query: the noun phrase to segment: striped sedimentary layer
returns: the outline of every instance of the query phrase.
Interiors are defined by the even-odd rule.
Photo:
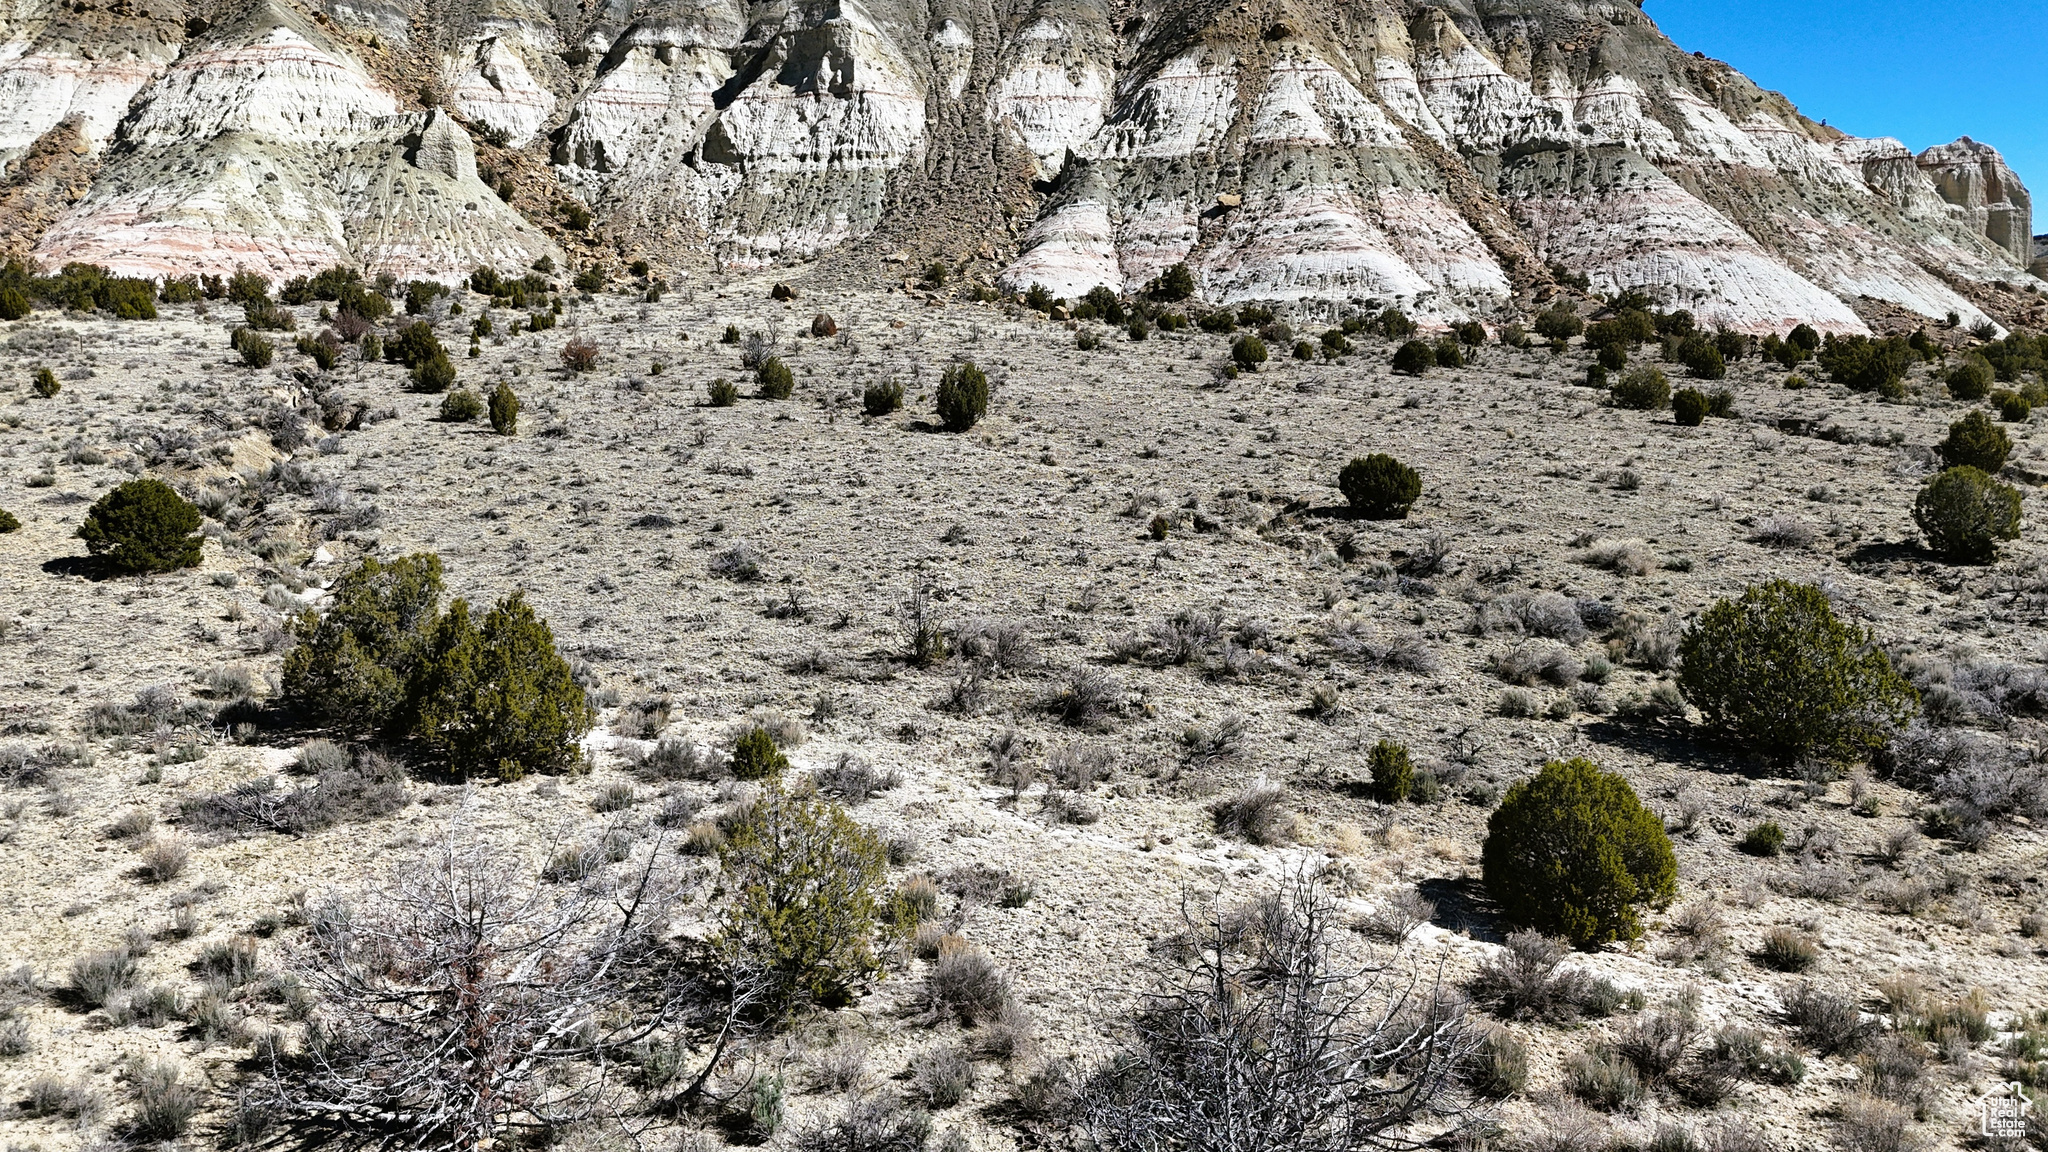
[[[2024,280],[2034,259],[2029,196],[1994,150],[1969,139],[1914,155],[1895,141],[1844,138],[1721,64],[1680,52],[1635,5],[1614,0],[1527,0],[1482,14],[1454,0],[718,0],[618,0],[575,6],[529,0],[247,0],[210,24],[25,8],[0,28],[0,162],[20,159],[60,129],[102,161],[91,191],[40,236],[43,259],[93,258],[136,272],[246,262],[284,272],[340,258],[450,278],[478,261],[528,261],[550,245],[476,180],[464,125],[553,176],[552,199],[581,198],[607,240],[675,264],[702,257],[745,268],[861,250],[858,241],[995,259],[1003,283],[1075,296],[1098,284],[1130,291],[1184,261],[1207,299],[1394,303],[1430,320],[1506,314],[1549,298],[1565,273],[1605,292],[1638,287],[1711,323],[1760,332],[1803,322],[1854,332],[1877,310],[1979,319],[1971,286]]]

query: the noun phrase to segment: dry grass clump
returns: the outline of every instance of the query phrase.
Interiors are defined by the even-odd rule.
[[[174,835],[163,835],[152,840],[140,850],[142,877],[151,883],[159,884],[166,883],[184,873],[190,861],[190,849],[183,839]]]
[[[705,747],[692,740],[676,736],[664,736],[653,748],[637,755],[629,754],[628,765],[633,774],[648,783],[713,779],[724,771],[727,758],[719,750]]]
[[[902,785],[902,774],[895,769],[878,770],[860,757],[850,752],[842,752],[831,766],[819,769],[811,778],[819,790],[856,804],[860,803],[879,793],[894,790]]]
[[[1757,954],[1757,961],[1764,966],[1780,972],[1803,972],[1812,966],[1818,958],[1820,944],[1809,934],[1790,927],[1780,926],[1771,929],[1766,933]]]
[[[1218,802],[1211,807],[1218,831],[1261,845],[1284,843],[1292,839],[1296,829],[1295,820],[1284,810],[1286,791],[1283,785],[1260,776],[1233,796]]]
[[[1437,915],[1437,904],[1412,887],[1405,887],[1381,899],[1367,915],[1361,927],[1371,935],[1393,942],[1400,942],[1421,925],[1429,922]]]
[[[928,1009],[935,1015],[952,1015],[967,1027],[982,1019],[993,1017],[1011,997],[1011,980],[986,953],[963,937],[950,934],[939,941],[936,958],[926,980],[925,999]]]
[[[1586,671],[1586,664],[1562,644],[1551,642],[1521,644],[1489,658],[1489,671],[1512,684],[1533,685],[1546,682],[1559,686],[1569,686],[1579,681]]]
[[[914,1058],[908,1071],[912,1096],[931,1108],[948,1108],[960,1103],[972,1088],[974,1081],[973,1058],[964,1045],[956,1042],[945,1042],[927,1049]]]
[[[1621,575],[1644,576],[1657,569],[1661,563],[1660,559],[1644,542],[1637,540],[1594,540],[1584,544],[1578,560],[1582,563]]]
[[[1041,703],[1042,709],[1063,723],[1075,727],[1098,727],[1115,711],[1122,689],[1107,675],[1093,668],[1081,667],[1067,671]]]
[[[70,977],[69,990],[73,999],[85,1007],[100,1007],[117,993],[126,991],[134,986],[138,975],[134,957],[127,949],[111,949],[92,953],[74,960]]]

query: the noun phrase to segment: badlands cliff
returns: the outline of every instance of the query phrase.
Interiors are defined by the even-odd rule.
[[[1995,301],[2037,284],[2029,195],[1992,147],[1967,139],[1915,155],[1895,140],[1845,138],[1720,63],[1683,52],[1624,0],[1527,0],[1479,6],[1457,0],[1003,0],[479,0],[429,5],[417,0],[15,0],[0,9],[0,224],[7,247],[51,264],[80,259],[147,276],[249,266],[288,276],[344,261],[406,277],[456,278],[478,263],[520,268],[540,257],[649,258],[673,273],[806,262],[873,274],[883,253],[947,261],[1013,289],[1040,283],[1071,297],[1099,283],[1134,291],[1171,264],[1188,262],[1208,300],[1396,301],[1424,317],[1503,316],[1584,280],[1596,293],[1638,286],[1713,323],[1759,332],[1800,322],[1859,332],[1882,316],[2011,320]],[[75,160],[55,177],[48,156]]]

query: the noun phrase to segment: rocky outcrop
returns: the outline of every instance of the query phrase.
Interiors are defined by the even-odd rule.
[[[556,249],[478,179],[470,137],[443,113],[404,113],[398,100],[318,23],[279,3],[258,3],[195,43],[136,99],[89,194],[41,237],[32,254],[47,264],[90,261],[129,275],[160,276],[250,268],[278,276],[304,275],[341,262],[409,276],[457,279],[482,262],[520,267]]]
[[[39,239],[40,258],[95,258],[135,271],[254,263],[284,271],[349,258],[408,274],[458,275],[474,262],[526,263],[551,245],[482,185],[464,126],[552,172],[552,188],[518,187],[518,201],[537,211],[573,195],[591,207],[602,242],[676,266],[700,260],[744,268],[832,255],[851,268],[881,251],[974,258],[1011,289],[1040,284],[1071,298],[1098,284],[1136,291],[1170,265],[1186,261],[1210,301],[1276,300],[1319,310],[1378,300],[1431,320],[1504,316],[1549,300],[1565,272],[1606,293],[1637,287],[1710,323],[1763,332],[1800,322],[1851,333],[1884,309],[1978,321],[1973,286],[2023,281],[2032,262],[2028,194],[1993,149],[1966,139],[1916,156],[1895,141],[1844,138],[1722,64],[1681,52],[1635,5],[1614,0],[1532,0],[1480,8],[1455,0],[621,0],[588,4],[511,0],[428,7],[423,0],[247,0],[236,15],[183,39],[31,22],[6,26],[0,96],[60,83],[70,58],[130,70],[87,93],[80,80],[0,143],[17,154],[67,114],[106,161],[90,192]]]

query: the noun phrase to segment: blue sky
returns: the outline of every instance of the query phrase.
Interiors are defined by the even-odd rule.
[[[1645,10],[1679,46],[1728,62],[1763,87],[1784,93],[1808,116],[1858,136],[1894,136],[1916,151],[1966,135],[1998,147],[2027,185],[2035,200],[2034,232],[2048,234],[2048,0],[2010,0],[2000,3],[1889,0],[1825,3],[1808,0],[1649,0]]]

